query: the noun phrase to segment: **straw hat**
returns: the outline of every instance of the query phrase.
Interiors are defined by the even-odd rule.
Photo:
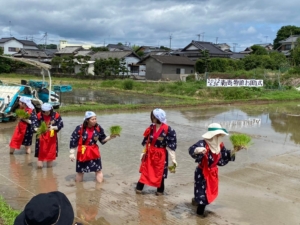
[[[219,134],[228,135],[228,133],[226,129],[222,128],[220,124],[216,123],[213,123],[208,126],[208,131],[204,134],[201,136],[205,139],[210,139],[214,137],[214,136]]]

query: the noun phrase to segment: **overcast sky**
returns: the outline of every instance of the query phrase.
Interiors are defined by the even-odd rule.
[[[273,42],[279,28],[284,25],[293,25],[300,26],[300,0],[294,0],[163,0],[40,0],[0,0],[1,4],[0,17],[0,37],[6,37],[13,36],[20,39],[32,39],[38,44],[45,43],[44,35],[47,31],[47,43],[58,44],[58,41],[64,39],[71,43],[84,43],[98,46],[121,43],[135,45],[165,46],[173,49],[186,47],[192,40],[197,40],[222,43],[228,43],[231,47],[236,46],[236,51],[240,51],[249,46],[260,43]]]

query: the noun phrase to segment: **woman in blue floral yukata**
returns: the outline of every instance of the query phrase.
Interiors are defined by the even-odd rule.
[[[103,145],[108,141],[116,137],[117,135],[106,136],[103,129],[97,122],[96,114],[91,111],[86,111],[84,121],[82,125],[77,126],[71,136],[70,145],[70,158],[72,162],[76,159],[75,152],[77,147],[77,151],[76,170],[76,182],[82,182],[84,173],[95,172],[97,182],[101,183],[103,180],[102,166],[101,159],[100,150],[97,144],[97,140]]]
[[[189,148],[189,153],[198,165],[196,168],[194,176],[195,183],[194,186],[194,197],[192,200],[192,204],[198,206],[197,210],[197,214],[204,217],[204,211],[206,206],[215,200],[218,194],[218,166],[222,166],[226,165],[230,161],[235,161],[235,156],[231,154],[231,150],[227,150],[224,145],[222,140],[225,135],[228,135],[228,132],[217,123],[213,123],[208,126],[208,131],[202,136],[204,140],[200,140]]]
[[[142,145],[145,146],[145,149],[141,156],[141,162],[140,171],[141,175],[136,187],[136,193],[141,194],[145,184],[151,186],[156,187],[157,189],[156,195],[162,195],[164,192],[164,181],[167,177],[168,169],[168,152],[174,165],[177,165],[176,159],[175,152],[177,145],[177,141],[176,134],[175,130],[166,124],[166,113],[161,109],[158,108],[151,111],[150,117],[152,124],[145,130]]]

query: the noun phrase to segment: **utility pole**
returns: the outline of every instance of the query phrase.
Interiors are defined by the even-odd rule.
[[[198,36],[198,41],[200,41],[201,34],[197,34],[196,36]]]
[[[200,33],[202,34],[202,41],[204,41],[204,36],[205,32]]]
[[[170,42],[169,47],[171,51],[171,46],[172,34],[169,36]]]
[[[268,36],[265,36],[266,40],[266,42],[267,44]]]
[[[10,36],[12,36],[11,33],[11,21],[9,21],[9,30]]]
[[[216,45],[218,42],[218,37],[216,37]]]
[[[44,49],[48,48],[47,47],[47,32],[45,32],[44,39],[45,37],[45,42]]]
[[[233,52],[235,52],[236,48],[236,46],[239,44],[235,43],[231,43],[233,44]]]

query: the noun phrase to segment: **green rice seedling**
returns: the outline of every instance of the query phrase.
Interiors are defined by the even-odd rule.
[[[25,110],[21,109],[17,109],[15,112],[18,118],[23,119],[29,119],[30,116]]]
[[[234,152],[236,152],[242,149],[247,149],[250,145],[252,143],[250,143],[252,139],[251,138],[251,137],[245,134],[233,134],[231,135],[230,136],[230,140],[234,148]]]
[[[176,171],[176,166],[177,166],[174,162],[172,166],[168,166],[168,168],[170,172],[171,173],[175,173]]]
[[[15,219],[20,213],[20,212],[11,208],[4,200],[2,196],[0,196],[0,224],[8,225],[13,224]]]
[[[40,134],[41,135],[47,132],[48,128],[46,123],[43,121],[40,126],[37,130],[37,138],[40,138]]]
[[[110,129],[110,133],[111,135],[115,135],[120,136],[120,134],[122,130],[122,128],[120,126],[116,125],[115,126],[111,126]]]

